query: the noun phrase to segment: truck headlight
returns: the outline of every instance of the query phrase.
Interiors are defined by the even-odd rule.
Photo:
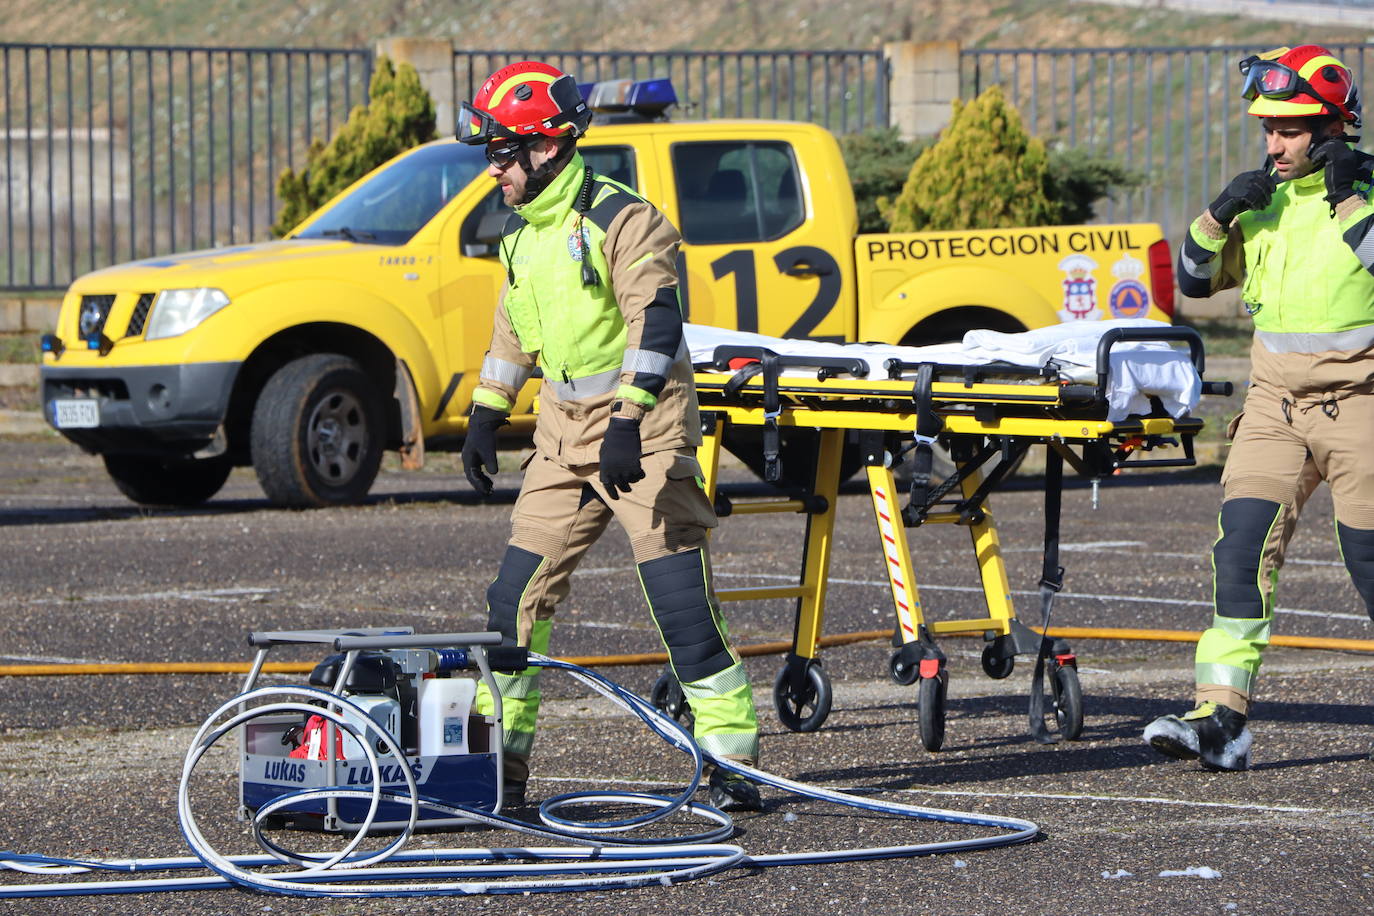
[[[149,322],[144,335],[146,340],[174,337],[193,329],[209,317],[229,304],[230,300],[224,292],[215,288],[166,289],[158,293],[153,305]]]

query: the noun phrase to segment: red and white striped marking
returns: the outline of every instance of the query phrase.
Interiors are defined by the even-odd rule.
[[[913,606],[919,607],[919,602],[913,599],[908,603],[908,589],[904,580],[894,519],[896,515],[886,490],[881,487],[873,487],[872,491],[876,516],[881,537],[893,599],[897,612],[897,619],[903,635],[903,642],[911,641],[917,638],[913,614]]]

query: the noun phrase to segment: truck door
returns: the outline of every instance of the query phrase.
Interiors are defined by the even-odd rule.
[[[852,243],[841,220],[828,221],[814,209],[812,192],[792,144],[782,139],[704,139],[666,143],[673,170],[674,207],[670,212],[685,239],[679,268],[684,307],[691,322],[780,336],[832,340],[853,339],[853,273],[849,250]]]

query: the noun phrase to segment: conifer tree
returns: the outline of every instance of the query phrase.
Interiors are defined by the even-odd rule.
[[[435,111],[433,101],[421,84],[413,66],[404,62],[396,69],[388,57],[381,55],[371,79],[369,104],[355,106],[348,118],[327,145],[316,139],[309,149],[305,164],[299,173],[284,168],[278,180],[277,193],[282,205],[272,230],[275,237],[283,236],[336,194],[365,174],[401,152],[435,137]]]
[[[955,100],[953,120],[940,136],[912,165],[908,179],[890,211],[890,230],[896,232],[1015,227],[1054,224],[1061,209],[1045,195],[1048,158],[1042,141],[1027,134],[1015,108],[1007,102],[999,86],[994,85],[968,104]]]

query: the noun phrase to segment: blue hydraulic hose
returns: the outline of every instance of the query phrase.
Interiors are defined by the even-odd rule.
[[[309,687],[264,687],[232,699],[205,721],[188,751],[179,798],[183,832],[196,857],[96,861],[0,852],[0,867],[44,877],[95,871],[115,871],[134,876],[115,880],[0,885],[0,899],[173,891],[236,887],[292,896],[329,897],[456,896],[480,894],[562,892],[679,883],[737,867],[763,867],[873,860],[1002,847],[1034,840],[1040,830],[1031,821],[869,799],[804,784],[704,752],[684,727],[629,690],[594,671],[532,653],[530,666],[562,669],[637,716],[652,732],[693,760],[693,775],[684,791],[674,796],[604,791],[563,794],[543,801],[539,810],[542,826],[420,795],[412,777],[407,780],[407,792],[384,790],[377,779],[371,789],[332,787],[288,793],[259,808],[254,818],[254,836],[269,854],[223,857],[206,844],[190,813],[186,784],[196,764],[216,741],[254,717],[290,709],[324,716],[355,737],[376,773],[377,758],[368,737],[373,730],[392,755],[403,756],[396,740],[344,697]],[[730,816],[710,806],[692,802],[706,763],[784,792],[880,814],[993,828],[1003,832],[987,836],[932,843],[749,856],[739,846],[721,842],[734,831]],[[362,828],[340,853],[294,854],[267,838],[261,828],[270,813],[306,799],[355,798],[372,802]],[[572,842],[576,846],[402,850],[421,810],[434,811],[545,839]],[[355,855],[382,801],[410,806],[409,828],[379,852]],[[703,819],[715,825],[686,837],[660,838],[624,836],[680,811]],[[651,809],[643,814],[611,821],[581,821],[559,814],[572,805],[607,802]],[[215,875],[150,879],[141,877],[150,872],[209,868]],[[353,721],[314,702],[321,698],[338,707],[351,707],[358,717]],[[248,702],[295,695],[308,702],[276,702],[245,709]],[[295,873],[245,871],[284,864],[301,866]],[[241,710],[220,726],[212,724],[234,709]]]

